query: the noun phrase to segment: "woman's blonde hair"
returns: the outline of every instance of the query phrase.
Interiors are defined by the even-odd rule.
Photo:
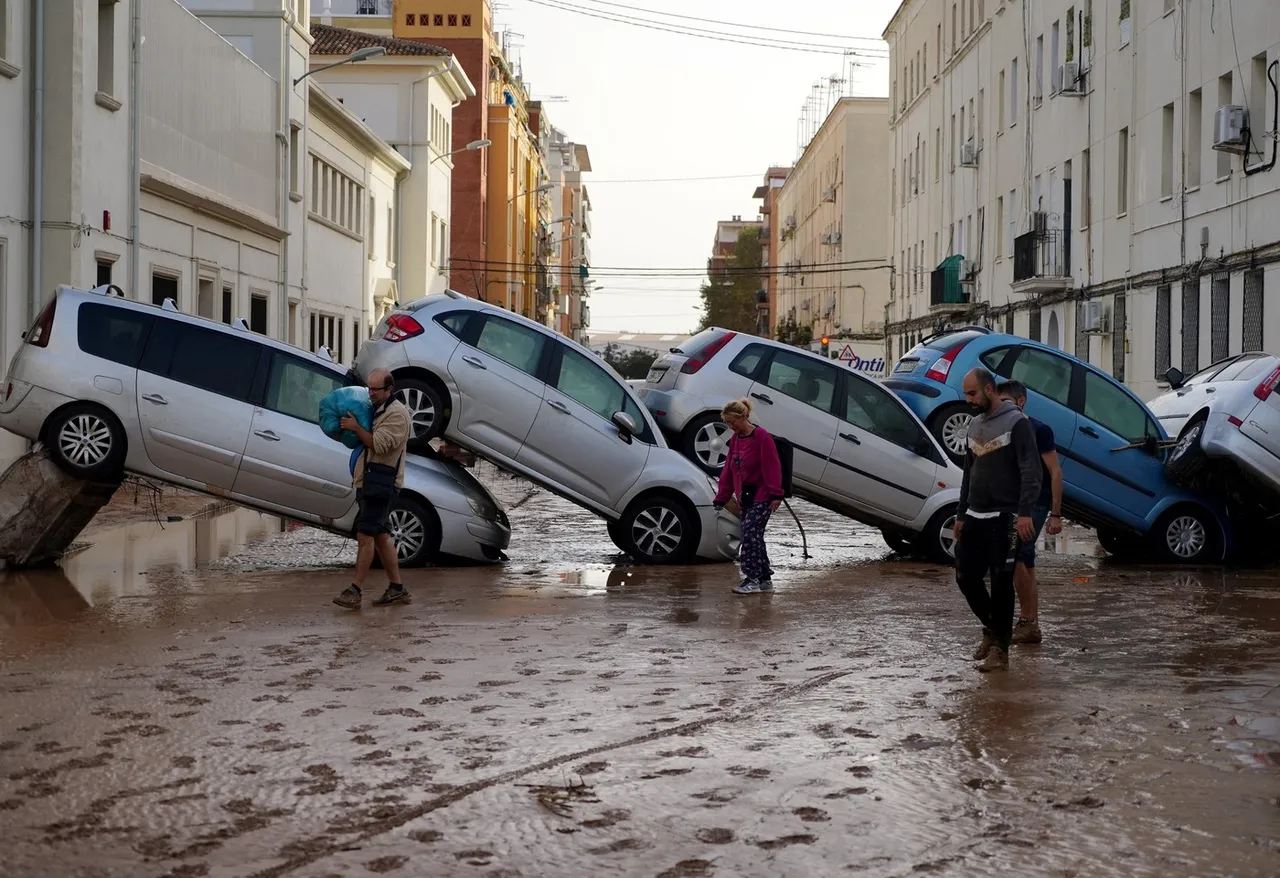
[[[749,419],[752,411],[752,404],[748,399],[744,398],[726,403],[721,412],[722,419],[727,416],[737,418]]]

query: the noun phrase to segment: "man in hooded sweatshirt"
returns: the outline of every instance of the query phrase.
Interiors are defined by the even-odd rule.
[[[964,376],[963,391],[977,413],[969,425],[956,527],[956,576],[958,585],[984,629],[981,642],[973,657],[981,662],[977,669],[986,672],[1007,668],[1015,603],[1014,575],[1019,539],[1031,542],[1036,534],[1032,516],[1041,488],[1041,462],[1032,425],[1015,404],[1001,399],[991,372],[977,367]],[[989,573],[990,593],[985,581]]]

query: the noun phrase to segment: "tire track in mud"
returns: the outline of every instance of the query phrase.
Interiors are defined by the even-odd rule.
[[[251,874],[250,878],[278,878],[350,848],[353,844],[370,840],[464,799],[476,793],[572,762],[598,755],[702,730],[712,726],[738,722],[776,706],[781,702],[807,693],[854,673],[852,669],[826,673],[782,690],[773,697],[728,715],[708,717],[615,742],[580,750],[498,775],[459,786],[450,791],[374,824],[354,839],[335,843],[316,838],[306,846],[314,848],[296,857]]]

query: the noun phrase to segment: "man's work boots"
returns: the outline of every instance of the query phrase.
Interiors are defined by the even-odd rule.
[[[981,672],[986,673],[1000,670],[1004,670],[1008,668],[1008,654],[1006,650],[998,646],[993,646],[990,650],[986,657],[976,668]]]
[[[974,661],[980,661],[986,658],[995,644],[994,640],[985,630],[982,639],[973,654]]]
[[[1042,640],[1042,633],[1037,620],[1030,620],[1021,617],[1017,622],[1012,635],[1012,644],[1040,644]]]

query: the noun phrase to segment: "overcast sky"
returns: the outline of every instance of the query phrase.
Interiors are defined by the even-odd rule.
[[[870,50],[854,73],[853,93],[884,96],[889,92],[885,45],[878,39],[900,0],[801,0],[792,3],[734,0],[495,0],[496,26],[519,34],[519,56],[534,97],[564,96],[569,100],[544,104],[550,121],[574,140],[588,145],[593,167],[587,183],[593,207],[591,248],[599,292],[590,299],[592,330],[687,332],[698,322],[698,293],[718,219],[755,218],[760,203],[751,197],[769,165],[791,165],[797,156],[797,123],[815,82],[833,75],[851,76],[849,61],[838,52],[845,47]],[[628,17],[678,31],[701,28],[723,38],[714,40],[592,17],[587,12],[609,18]],[[736,44],[725,39],[804,44],[801,51]],[[736,177],[732,179],[632,183],[690,177]],[[745,30],[694,18],[748,25]],[[646,269],[622,277],[615,269]],[[815,51],[813,46],[837,46],[835,52]]]

